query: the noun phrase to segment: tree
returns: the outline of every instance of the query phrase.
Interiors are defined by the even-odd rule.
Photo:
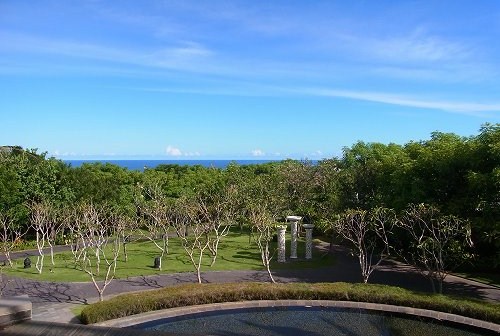
[[[167,198],[165,197],[159,184],[155,183],[156,184],[142,185],[139,186],[140,192],[136,202],[138,206],[142,221],[140,223],[145,230],[140,230],[140,233],[149,240],[160,250],[159,269],[162,270],[162,263],[164,255],[168,253],[169,235],[169,230],[171,226],[169,218],[169,214],[171,210],[171,206]]]
[[[342,195],[341,200],[343,209],[354,208],[358,208],[368,210],[375,207],[382,206],[387,206],[394,207],[405,206],[404,200],[406,196],[407,171],[411,165],[411,162],[401,146],[394,144],[387,145],[379,143],[365,143],[360,141],[349,148],[344,148],[343,152],[343,156],[339,166],[340,170],[339,190]]]
[[[261,174],[250,180],[243,186],[244,190],[242,194],[245,214],[249,221],[251,228],[252,236],[259,249],[262,263],[266,270],[270,278],[271,282],[275,283],[270,267],[274,252],[271,251],[270,244],[276,231],[276,224],[279,218],[283,218],[286,207],[286,201],[283,196],[282,184],[279,183],[275,175],[271,175]]]
[[[0,212],[0,243],[5,257],[8,262],[10,267],[14,266],[13,265],[10,254],[12,250],[17,244],[22,237],[26,234],[26,230],[22,226],[18,224],[7,214]]]
[[[81,240],[85,243],[82,248],[82,255],[80,259],[80,265],[82,270],[89,275],[99,296],[100,301],[103,301],[103,295],[106,288],[111,283],[115,276],[118,258],[120,253],[120,247],[121,243],[120,234],[121,227],[119,224],[119,215],[115,213],[110,213],[110,209],[103,206],[97,207],[90,203],[82,207],[82,225],[78,227],[78,234]],[[105,273],[103,277],[101,274],[101,264],[103,261],[105,265]]]
[[[37,248],[39,253],[37,257],[36,268],[40,275],[41,274],[44,266],[44,250],[45,244],[51,241],[55,235],[52,233],[55,229],[55,218],[53,206],[48,201],[43,201],[34,203],[30,204],[31,214],[31,228],[35,231]],[[52,263],[54,263],[53,258],[53,244],[49,243],[51,250]]]
[[[190,197],[192,198],[181,198],[176,201],[176,206],[171,210],[172,223],[186,253],[195,269],[198,281],[198,283],[202,283],[201,274],[201,267],[205,251],[209,248],[212,240],[211,233],[211,228],[209,223],[202,219],[200,204],[195,200],[197,199]]]
[[[389,247],[388,234],[396,222],[396,217],[393,210],[385,208],[375,208],[370,211],[358,209],[356,210],[349,210],[339,216],[337,220],[333,222],[333,229],[339,236],[350,243],[352,251],[358,258],[364,283],[367,283],[371,274],[387,256],[389,252]]]
[[[468,222],[455,216],[449,215],[442,215],[436,207],[424,204],[417,205],[410,205],[406,210],[400,221],[400,225],[404,229],[411,239],[409,243],[403,242],[403,246],[401,246],[400,255],[409,263],[415,266],[423,272],[430,280],[433,291],[442,293],[443,289],[443,282],[449,272],[472,257],[467,248],[472,247],[471,234],[471,229]]]
[[[321,179],[317,167],[313,165],[311,161],[307,161],[285,160],[278,165],[276,171],[277,177],[283,185],[282,187],[286,195],[287,210],[292,214],[300,213],[308,220],[312,220],[316,217],[317,199],[317,191],[320,186]]]
[[[472,167],[467,174],[468,187],[464,192],[471,198],[463,214],[471,220],[472,228],[472,234],[475,244],[475,251],[481,255],[475,264],[475,267],[483,267],[489,270],[493,268],[497,269],[500,265],[500,152],[500,124],[486,124],[481,127],[479,135],[474,138],[472,142],[473,148],[473,153],[469,158]]]
[[[126,214],[122,213],[116,217],[116,225],[118,226],[119,238],[121,240],[122,250],[123,248],[124,261],[127,262],[128,260],[128,255],[127,246],[129,242],[133,239],[134,233],[136,233],[138,228],[138,224],[137,217],[133,217]]]
[[[75,264],[76,268],[82,256],[86,249],[86,241],[82,239],[80,233],[84,224],[83,219],[82,213],[86,210],[86,204],[80,204],[75,206],[71,206],[67,205],[60,210],[61,214],[63,229],[66,233],[67,241],[69,241]]]
[[[236,210],[236,200],[238,191],[235,185],[224,184],[218,188],[207,189],[199,194],[196,199],[200,213],[200,220],[207,228],[209,230],[210,242],[208,246],[210,252],[212,256],[211,267],[215,264],[217,258],[220,241],[229,234],[232,222],[235,216]]]

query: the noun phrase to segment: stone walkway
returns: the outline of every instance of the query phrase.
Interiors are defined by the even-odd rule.
[[[53,322],[80,323],[72,312],[72,308],[97,301],[97,293],[92,283],[61,283],[37,281],[30,279],[5,277],[10,281],[4,291],[4,296],[27,295],[33,300],[33,321]],[[277,282],[361,282],[358,260],[348,254],[346,250],[339,246],[335,246],[336,263],[329,267],[313,269],[298,269],[276,270],[272,272]],[[148,290],[185,283],[195,283],[197,279],[195,273],[179,273],[148,276],[139,276],[115,280],[109,285],[104,294],[106,298],[125,292]],[[370,279],[370,283],[386,284],[419,291],[430,291],[430,285],[427,279],[407,265],[392,262],[384,264],[381,268],[373,273]],[[495,302],[500,302],[500,288],[449,275],[446,280],[444,287],[444,293],[483,299]],[[226,271],[222,272],[202,272],[203,281],[209,283],[239,282],[248,281],[266,282],[270,280],[265,271]],[[317,252],[316,257],[321,253]]]

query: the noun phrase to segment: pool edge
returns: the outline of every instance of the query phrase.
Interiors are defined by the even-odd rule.
[[[470,326],[500,333],[500,324],[493,323],[449,313],[410,307],[384,304],[348,301],[320,300],[259,300],[255,301],[245,301],[218,303],[180,307],[143,313],[97,323],[92,325],[98,326],[119,327],[128,327],[156,320],[190,314],[215,311],[220,310],[228,310],[261,307],[323,307],[330,307],[358,309],[363,309],[367,310],[401,314],[428,318]]]

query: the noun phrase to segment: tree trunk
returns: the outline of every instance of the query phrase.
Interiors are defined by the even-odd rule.
[[[201,284],[202,283],[201,274],[201,265],[203,256],[203,252],[204,251],[200,250],[200,255],[198,261],[198,263],[196,267],[197,271],[198,282]]]
[[[124,240],[123,244],[124,260],[126,263],[128,260],[128,256],[126,248],[127,243]]]
[[[96,275],[99,276],[100,274],[100,252],[98,249],[95,254],[96,258]]]
[[[42,254],[37,257],[36,268],[37,269],[39,274],[42,274],[43,264],[44,255]]]
[[[10,255],[10,251],[8,250],[6,251],[4,251],[4,253],[5,257],[8,262],[10,267],[11,267],[12,269],[13,265]]]
[[[54,253],[52,244],[49,243],[50,247],[51,263],[54,267],[55,266],[54,257]]]
[[[270,279],[272,283],[276,283],[276,282],[271,272],[269,264],[267,266],[266,264],[266,269],[270,278]]]
[[[265,266],[269,276],[272,283],[277,283],[272,275],[270,268],[269,249],[269,245],[267,242],[265,245],[264,253],[262,256],[263,262]]]
[[[197,275],[198,283],[201,284],[202,284],[201,273],[200,271],[201,267],[197,267]]]
[[[218,248],[219,240],[216,240],[215,244],[214,242],[215,247],[214,245],[213,252],[211,249],[212,255],[212,259],[210,267],[214,267],[213,266],[215,263],[217,258],[217,254]]]

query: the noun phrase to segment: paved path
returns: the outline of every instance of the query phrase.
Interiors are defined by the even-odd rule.
[[[61,283],[37,281],[30,279],[5,277],[10,281],[4,291],[4,296],[10,296],[26,294],[33,300],[33,321],[80,323],[71,311],[72,308],[97,301],[97,293],[92,283]],[[290,269],[272,271],[277,282],[361,282],[358,260],[349,255],[345,249],[339,246],[335,246],[336,263],[330,267],[311,269]],[[179,273],[148,276],[139,276],[115,280],[109,285],[104,294],[108,297],[127,292],[155,289],[182,283],[193,283],[197,281],[195,273]],[[419,291],[430,291],[429,281],[410,267],[399,263],[387,263],[373,273],[369,282],[392,285]],[[500,303],[500,288],[449,275],[446,280],[444,287],[445,293],[477,298]],[[253,281],[264,282],[269,281],[266,271],[224,271],[222,272],[203,272],[202,277],[204,282],[214,283]]]

